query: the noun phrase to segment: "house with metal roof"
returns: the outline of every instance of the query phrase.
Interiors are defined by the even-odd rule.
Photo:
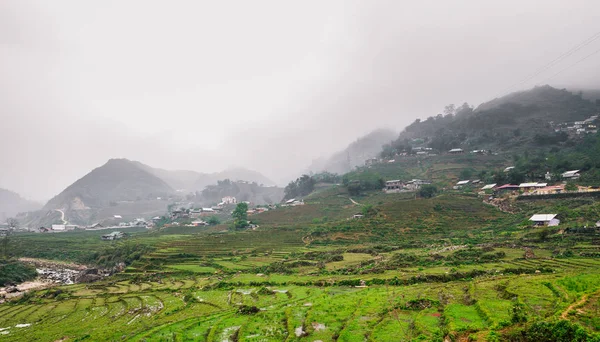
[[[558,214],[534,214],[529,220],[533,222],[535,227],[536,226],[558,226],[560,222],[560,220],[556,218]]]
[[[578,179],[580,176],[579,171],[581,170],[570,170],[572,171],[567,171],[561,174],[561,177],[567,179]]]
[[[488,184],[482,187],[481,190],[490,190],[495,188],[497,184],[495,183],[491,183],[493,184]]]

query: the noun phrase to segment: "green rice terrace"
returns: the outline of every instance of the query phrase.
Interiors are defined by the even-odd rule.
[[[252,217],[258,229],[237,231],[224,224],[213,227],[179,227],[134,231],[124,240],[100,241],[101,231],[54,234],[25,234],[15,236],[11,249],[12,256],[70,261],[108,268],[123,262],[125,269],[96,282],[65,285],[32,291],[0,305],[0,341],[600,341],[600,233],[594,228],[600,205],[589,198],[548,201],[518,201],[515,213],[505,213],[472,194],[449,193],[426,199],[415,199],[414,194],[386,194],[372,191],[351,199],[343,186],[321,188],[306,198],[302,206],[278,208]],[[561,214],[561,226],[532,228],[527,221],[531,214],[550,209]],[[357,212],[365,215],[359,219],[351,219]]]

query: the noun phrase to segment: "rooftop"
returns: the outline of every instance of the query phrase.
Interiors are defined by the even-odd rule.
[[[486,190],[494,188],[497,184],[495,183],[491,184],[488,184],[483,187],[482,186],[482,190]]]
[[[557,215],[558,214],[535,214],[528,220],[532,221],[541,222],[545,222],[553,220]]]

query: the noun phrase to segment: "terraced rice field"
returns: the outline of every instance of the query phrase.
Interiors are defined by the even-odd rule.
[[[454,281],[446,283],[422,283],[406,286],[371,285],[367,287],[339,286],[301,286],[293,283],[303,281],[300,276],[234,274],[221,279],[240,285],[211,288],[208,284],[219,284],[216,276],[207,277],[160,274],[155,280],[135,281],[128,272],[120,276],[121,280],[108,279],[96,284],[80,284],[60,287],[62,295],[51,299],[52,290],[39,291],[22,304],[0,304],[0,340],[10,341],[55,340],[66,338],[73,340],[177,341],[182,340],[213,341],[356,341],[439,340],[449,331],[457,335],[490,332],[510,324],[511,312],[516,298],[525,305],[530,316],[542,319],[558,315],[587,293],[593,293],[595,297],[581,306],[581,312],[587,312],[590,318],[576,317],[596,330],[597,324],[589,313],[597,309],[597,292],[600,288],[599,259],[534,259],[505,261],[502,266],[535,268],[552,267],[556,273],[536,273],[525,275],[487,275],[468,281]],[[407,278],[413,276],[410,272],[394,271],[361,278]],[[242,314],[239,310],[242,305],[259,308],[256,314]],[[422,307],[410,307],[411,301],[422,300],[427,304]],[[348,277],[340,276],[321,280],[340,281]],[[355,261],[360,262],[364,256],[359,256]],[[305,277],[314,281],[317,277]]]

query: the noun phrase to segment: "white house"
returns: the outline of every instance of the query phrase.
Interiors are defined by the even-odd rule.
[[[488,184],[481,188],[481,190],[490,190],[494,188],[497,184],[498,183],[494,183],[492,184]]]
[[[534,225],[539,226],[558,226],[560,222],[560,220],[556,218],[557,214],[535,214],[528,220],[533,221]]]
[[[66,230],[66,226],[63,224],[64,225],[53,224],[52,226],[52,230],[59,231],[64,231]]]
[[[449,149],[448,153],[455,154],[464,153],[463,149],[458,148],[454,148],[450,150]]]
[[[235,197],[231,196],[225,196],[224,198],[223,196],[221,203],[224,204],[235,204],[237,203],[237,199]]]

